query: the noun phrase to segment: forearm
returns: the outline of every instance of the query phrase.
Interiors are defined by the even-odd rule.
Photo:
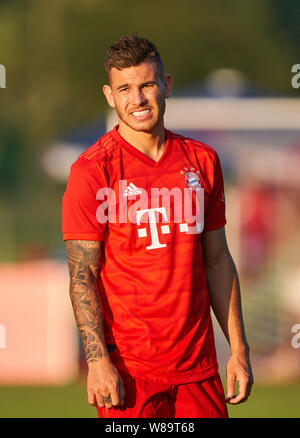
[[[235,265],[229,252],[224,252],[220,258],[214,263],[206,264],[206,272],[207,280],[210,296],[211,306],[225,336],[230,346],[232,354],[248,353],[249,349],[245,333],[243,322],[240,289],[238,276]]]
[[[71,280],[70,285],[70,296],[75,317],[82,341],[86,358],[88,364],[97,360],[104,356],[108,356],[103,333],[102,312],[101,304],[98,296],[96,284],[89,280],[85,286],[79,285],[75,282]]]
[[[98,288],[98,279],[100,271],[101,259],[101,242],[97,241],[71,240],[66,241],[70,280],[70,295],[77,324],[83,344],[88,365],[87,388],[89,404],[93,406],[104,407],[110,408],[124,402],[125,392],[124,386],[122,380],[107,351],[103,330],[103,325],[101,300]]]
[[[238,275],[227,245],[225,231],[224,227],[218,229],[209,231],[203,234],[202,239],[204,260],[208,287],[210,295],[211,306],[222,329],[230,345],[231,351],[231,356],[228,362],[226,371],[227,383],[227,391],[228,403],[233,404],[237,404],[247,400],[250,393],[253,382],[253,376],[249,356],[249,349],[245,334],[242,313],[241,299]],[[239,391],[238,395],[234,396],[236,380],[239,384]]]
[[[100,255],[99,254],[99,246],[94,242],[84,241],[77,245],[71,241],[67,244],[70,279],[70,296],[75,317],[82,341],[85,352],[86,359],[88,364],[96,361],[105,356],[108,357],[103,331],[103,315],[100,296],[98,289],[97,279]]]

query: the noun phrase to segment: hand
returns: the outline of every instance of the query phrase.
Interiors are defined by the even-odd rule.
[[[88,403],[93,406],[103,407],[112,408],[110,407],[124,404],[125,391],[123,382],[117,370],[109,358],[104,356],[100,359],[89,363],[89,367],[87,379],[87,383]]]
[[[252,371],[249,359],[249,357],[244,355],[232,355],[228,362],[227,367],[227,395],[226,402],[230,404],[238,404],[246,401],[250,394],[252,386],[254,382]],[[239,393],[236,395],[234,395],[235,389],[235,384],[236,380],[239,384]]]

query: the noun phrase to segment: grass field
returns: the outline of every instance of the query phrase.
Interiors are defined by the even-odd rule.
[[[81,381],[67,386],[57,387],[12,387],[4,386],[0,388],[0,418],[6,418],[97,418],[97,413],[96,408],[89,406],[87,401],[85,384]],[[229,407],[229,413],[230,417],[259,418],[300,418],[300,382],[296,383],[282,386],[264,386],[256,384],[253,388],[253,393],[246,403],[233,407]]]

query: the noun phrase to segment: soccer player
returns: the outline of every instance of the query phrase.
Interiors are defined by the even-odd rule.
[[[121,37],[107,50],[105,65],[108,83],[102,87],[108,104],[117,110],[119,124],[82,153],[72,166],[63,201],[63,238],[66,244],[70,277],[70,294],[88,365],[87,388],[88,402],[96,407],[100,418],[198,418],[202,417],[223,418],[228,416],[224,390],[219,376],[210,311],[211,306],[231,348],[231,355],[227,367],[227,403],[237,404],[247,400],[253,383],[248,347],[243,324],[238,275],[227,245],[224,227],[226,223],[223,178],[219,157],[213,148],[201,142],[171,132],[164,127],[165,99],[171,95],[172,77],[165,73],[161,58],[156,48],[149,40],[134,35]],[[235,394],[235,382],[239,382],[239,393]]]

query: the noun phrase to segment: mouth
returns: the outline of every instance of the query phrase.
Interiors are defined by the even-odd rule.
[[[151,117],[151,110],[149,109],[142,109],[144,110],[135,111],[131,113],[132,116],[138,120],[143,120],[147,119]]]

